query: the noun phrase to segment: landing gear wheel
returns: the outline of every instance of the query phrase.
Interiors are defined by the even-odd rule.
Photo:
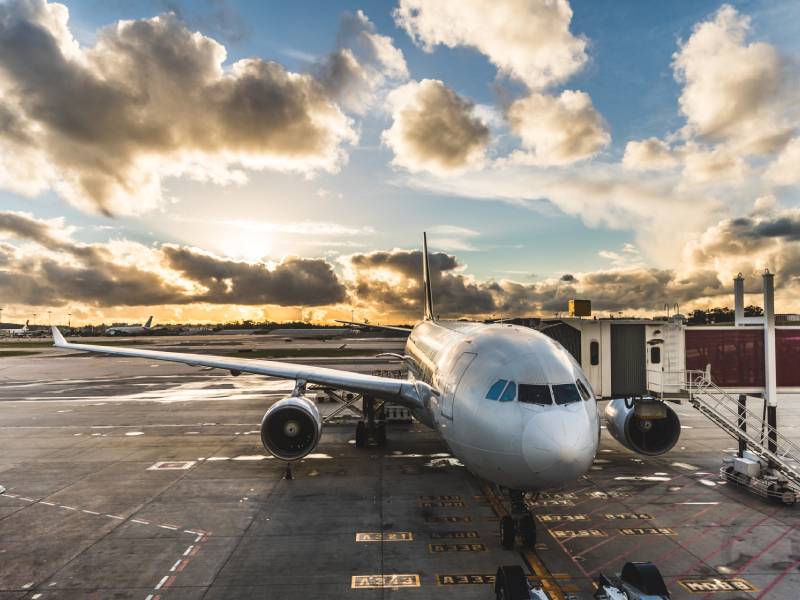
[[[356,428],[355,439],[355,444],[357,448],[362,448],[366,447],[367,443],[367,432],[366,425],[363,421],[359,421]]]
[[[507,515],[501,518],[500,523],[500,531],[501,545],[508,550],[513,550],[515,545],[516,531],[515,523],[512,517]]]
[[[533,517],[529,515],[522,517],[519,523],[519,528],[522,536],[524,548],[535,549],[537,534],[535,524]]]
[[[516,565],[511,566],[500,566],[497,571],[495,585],[496,600],[525,600],[529,598],[529,591],[526,578],[522,567]]]
[[[386,432],[386,424],[382,423],[377,426],[376,435],[376,442],[379,447],[385,447],[387,439]]]

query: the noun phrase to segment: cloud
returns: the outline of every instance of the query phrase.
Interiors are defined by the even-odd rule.
[[[798,78],[789,61],[785,60],[772,45],[762,42],[747,42],[750,25],[749,17],[741,15],[731,5],[723,5],[711,19],[696,25],[691,35],[673,56],[673,65],[676,79],[684,84],[679,101],[680,107],[687,119],[691,132],[711,142],[730,142],[748,153],[767,153],[778,149],[786,143],[794,127],[787,118],[790,110],[796,114],[796,103],[798,99]]]
[[[572,35],[569,28],[573,12],[566,0],[537,1],[533,0],[510,0],[500,3],[489,0],[401,0],[394,14],[395,22],[428,52],[437,45],[473,47],[485,55],[504,74],[524,82],[529,88],[538,90],[563,82],[579,70],[587,60],[585,39]]]
[[[394,152],[393,164],[413,172],[426,171],[443,174],[456,172],[482,164],[489,141],[489,131],[485,124],[474,115],[472,104],[458,95],[439,80],[425,79],[419,82],[410,82],[392,91],[387,98],[392,112],[393,123],[389,129],[383,132],[382,139]]]
[[[688,181],[698,183],[731,183],[740,182],[746,178],[749,173],[749,167],[744,158],[726,145],[718,145],[709,149],[699,147],[690,142],[682,151],[684,166],[683,174]]]
[[[514,153],[512,160],[545,166],[568,164],[591,157],[610,143],[610,136],[601,115],[595,110],[588,94],[578,91],[566,90],[557,97],[535,93],[515,101],[510,106],[507,112],[507,118],[512,132],[521,138],[523,145],[530,153]]]
[[[0,184],[31,195],[52,188],[77,207],[109,213],[134,213],[151,209],[162,201],[162,178],[181,175],[220,182],[243,181],[243,169],[274,169],[307,173],[337,170],[346,158],[344,146],[357,140],[353,125],[314,76],[289,72],[280,64],[249,57],[223,69],[226,48],[207,36],[192,32],[172,13],[145,20],[123,21],[98,31],[95,46],[82,49],[69,32],[67,8],[39,0],[16,0],[0,5],[0,128],[12,134],[0,136]]]
[[[622,163],[624,167],[637,170],[664,169],[672,167],[677,163],[676,157],[665,142],[654,137],[639,141],[629,141],[626,145]]]
[[[360,9],[355,14],[345,13],[342,17],[335,50],[316,66],[317,76],[329,94],[347,109],[360,114],[367,110],[373,102],[376,93],[387,81],[402,81],[408,79],[408,69],[402,51],[395,47],[391,38],[377,33],[375,26]]]
[[[796,137],[789,142],[773,163],[769,165],[765,173],[768,179],[776,184],[786,186],[800,184],[800,137]]]

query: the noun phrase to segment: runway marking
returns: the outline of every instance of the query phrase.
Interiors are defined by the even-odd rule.
[[[674,536],[678,535],[674,529],[668,528],[622,528],[618,531],[623,535],[629,536],[642,535],[663,535]]]
[[[184,551],[183,556],[189,555],[188,554],[193,550],[194,546],[195,545],[191,545]]]
[[[164,529],[173,530],[177,530],[178,528],[178,527],[160,524],[160,525],[157,526]]]
[[[55,503],[44,501],[40,501],[40,505],[41,504],[48,506],[55,506]]]
[[[376,575],[353,575],[351,581],[351,589],[394,588],[407,588],[409,587],[416,588],[420,587],[420,578],[418,574],[380,574]]]
[[[543,514],[541,515],[536,515],[536,519],[540,522],[544,523],[547,522],[568,522],[585,521],[590,520],[586,514],[573,514],[575,515],[567,514]]]
[[[162,588],[169,578],[169,576],[165,576],[156,584],[157,585],[153,588],[157,590]]]
[[[80,509],[85,513],[95,515],[99,515],[100,513],[98,512],[86,509]]]
[[[723,579],[719,578],[703,579],[679,580],[678,583],[687,590],[692,593],[712,593],[738,591],[753,592],[759,591],[750,582],[742,578]]]
[[[419,501],[418,505],[422,508],[466,508],[467,504],[462,501]]]
[[[160,461],[147,468],[147,470],[187,470],[196,464],[196,461]]]
[[[425,522],[428,523],[467,523],[472,522],[472,518],[468,516],[429,516],[431,517],[426,517]]]
[[[480,537],[477,531],[451,531],[449,532],[430,532],[430,539],[477,539]]]
[[[607,520],[625,520],[629,519],[650,520],[654,518],[650,515],[645,513],[620,513],[616,514],[605,514],[604,517]]]
[[[412,532],[357,532],[355,535],[355,542],[379,542],[402,541],[413,541],[413,536]]]
[[[461,496],[457,495],[448,495],[434,496],[424,495],[419,497],[419,501],[424,502],[447,501],[460,501],[464,499]],[[481,498],[476,497],[477,500]]]
[[[32,498],[25,497],[21,496],[17,497],[22,500],[30,502],[34,502],[35,500]]]
[[[106,514],[102,516],[105,516],[111,518],[120,520],[124,520],[124,517],[116,515],[108,514]]]
[[[74,511],[79,510],[75,507],[69,506],[64,505],[60,505],[61,508]]]
[[[136,519],[131,519],[131,522],[141,524],[148,525],[151,523],[149,522],[144,520]]]
[[[569,530],[548,530],[548,531],[554,538],[561,539],[587,538],[592,537],[608,537],[607,533],[601,530],[597,529]]]
[[[483,552],[487,551],[487,547],[481,543],[464,543],[462,544],[428,544],[427,546],[430,553],[461,552]]]

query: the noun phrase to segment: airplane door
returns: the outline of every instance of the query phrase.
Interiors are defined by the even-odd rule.
[[[441,403],[441,412],[444,417],[451,419],[453,418],[453,405],[456,391],[461,380],[465,372],[477,355],[475,353],[465,352],[459,357],[445,382]]]

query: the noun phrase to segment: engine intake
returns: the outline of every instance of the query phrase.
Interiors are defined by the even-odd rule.
[[[615,399],[608,403],[605,412],[606,424],[609,432],[616,440],[626,447],[640,454],[651,456],[661,455],[669,451],[678,441],[681,430],[680,422],[676,413],[664,402],[648,400],[636,402],[630,405],[626,404],[626,399]]]
[[[297,460],[306,456],[316,448],[321,435],[322,421],[318,410],[315,404],[307,398],[302,396],[293,396],[278,401],[269,408],[262,419],[261,426],[261,439],[264,446],[275,457],[288,461]]]

